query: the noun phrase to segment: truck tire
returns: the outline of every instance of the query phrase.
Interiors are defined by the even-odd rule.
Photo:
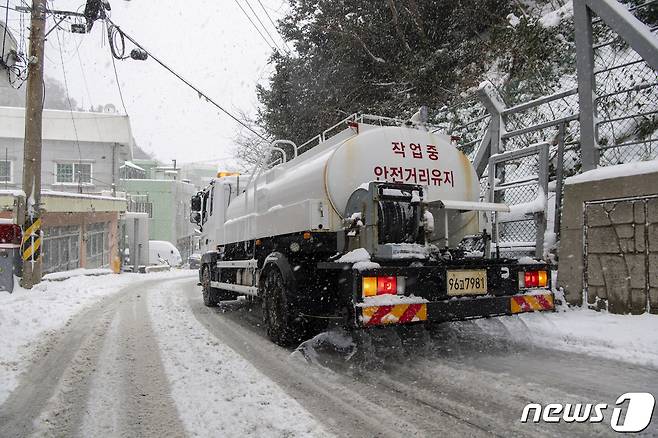
[[[224,290],[211,287],[211,279],[212,281],[211,269],[209,266],[205,265],[201,267],[201,283],[202,287],[204,304],[208,307],[216,307],[220,301],[236,300],[238,295],[234,292]]]
[[[293,314],[289,301],[289,292],[284,282],[283,277],[278,268],[274,267],[267,270],[263,284],[263,317],[268,336],[273,342],[281,346],[289,346],[300,337],[295,332],[293,325]]]
[[[218,303],[217,291],[211,287],[211,272],[210,267],[206,265],[201,265],[201,282],[203,298],[204,305],[208,307],[216,307]]]

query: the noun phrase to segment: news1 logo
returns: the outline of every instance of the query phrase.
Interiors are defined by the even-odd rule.
[[[535,423],[542,421],[548,423],[558,423],[562,421],[566,423],[600,423],[604,421],[609,408],[608,404],[603,403],[569,404],[551,403],[544,406],[536,403],[529,403],[524,407],[521,418],[522,423],[530,422]],[[610,426],[615,432],[630,433],[641,432],[648,426],[651,421],[655,405],[655,397],[649,393],[625,393],[616,400],[610,419]],[[622,416],[626,402],[628,402],[624,416]]]

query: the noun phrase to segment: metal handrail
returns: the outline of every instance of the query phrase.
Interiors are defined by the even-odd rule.
[[[292,141],[288,140],[282,140],[284,139],[280,140],[275,140],[272,144],[274,145],[283,144],[291,145],[294,153],[293,159],[297,157],[298,155],[298,148],[296,144]],[[289,160],[284,159],[284,162],[287,162]],[[285,157],[285,152],[284,155]]]
[[[360,114],[359,120],[363,123],[369,120],[370,121],[379,122],[381,127],[381,122],[386,122],[394,124],[404,124],[405,121],[401,119],[383,116],[368,114]]]
[[[629,13],[639,9],[644,8],[653,4],[657,2],[658,0],[649,0],[644,3],[637,5],[631,7],[627,9]],[[596,24],[603,21],[600,17],[598,17],[592,20],[592,24]]]
[[[512,107],[504,109],[506,110],[501,111],[501,115],[505,116],[516,113],[521,112],[525,110],[561,99],[578,93],[578,87],[571,89],[548,96],[540,97],[540,98]]]
[[[560,125],[562,123],[567,123],[573,121],[579,120],[579,114],[574,114],[566,117],[550,121],[535,125],[529,127],[507,132],[501,135],[501,139],[507,139],[524,134],[535,131],[539,131],[547,128]]]
[[[322,140],[322,136],[323,135],[319,134],[318,135],[312,138],[299,146],[300,151],[302,149],[303,149],[308,145],[315,141],[319,144],[324,140]]]
[[[287,162],[287,155],[285,151],[281,148],[277,147],[272,147],[271,150],[274,151],[280,152],[282,155],[282,163],[280,164]]]
[[[485,120],[491,117],[491,115],[487,113],[485,115],[459,126],[452,128],[451,131],[452,132],[458,131],[472,125]]]
[[[354,113],[349,116],[323,131],[321,135],[322,142],[326,140],[326,134],[336,128],[349,122],[350,121],[356,121],[358,117],[358,113]]]
[[[483,137],[482,137],[475,139],[466,143],[459,144],[458,146],[462,148],[463,148],[476,144],[481,141]]]
[[[381,127],[383,122],[389,123],[393,125],[404,125],[407,120],[369,114],[353,113],[325,130],[321,133],[315,136],[303,143],[297,148],[300,155],[313,147],[306,148],[307,146],[317,141],[317,145],[325,141],[329,138],[331,138],[328,134],[349,122],[365,123],[372,122],[378,122]],[[436,128],[435,132],[442,127],[436,125],[426,124],[427,128]]]
[[[281,148],[275,146],[281,144],[287,144],[292,145],[295,152],[295,157],[297,157],[297,147],[295,143],[289,140],[276,140],[271,142],[265,152],[260,158],[258,162],[250,173],[250,176],[245,187],[245,191],[248,189],[252,182],[256,182],[262,171],[264,167],[269,166],[269,161],[274,150],[281,152],[283,157],[283,162],[287,162],[287,157],[285,151]],[[245,196],[245,201],[247,199]]]

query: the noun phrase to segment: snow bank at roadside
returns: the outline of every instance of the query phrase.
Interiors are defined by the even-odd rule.
[[[328,435],[310,414],[297,402],[231,348],[218,342],[194,317],[186,298],[173,286],[149,294],[149,310],[154,330],[157,334],[163,364],[170,383],[171,393],[187,432],[192,436],[205,436],[210,435],[226,437],[264,436],[291,437],[322,437]]]
[[[74,277],[85,276],[96,276],[112,274],[114,273],[111,269],[103,268],[93,269],[79,268],[72,270],[52,273],[44,275],[43,278],[44,280],[55,281],[59,281],[70,278]]]
[[[532,313],[497,318],[477,320],[477,325],[493,336],[506,338],[516,342],[595,356],[658,368],[658,315],[617,315],[585,309],[569,309],[554,313]],[[498,328],[501,323],[506,327],[503,333]]]
[[[167,277],[177,277],[193,275],[192,271],[178,271],[146,275],[135,274],[107,275],[99,277],[80,276],[57,282],[42,282],[31,290],[16,287],[13,294],[0,291],[0,404],[4,401],[16,385],[20,374],[28,368],[35,350],[45,340],[47,335],[62,328],[72,316],[106,296],[117,292],[124,287],[136,281]]]

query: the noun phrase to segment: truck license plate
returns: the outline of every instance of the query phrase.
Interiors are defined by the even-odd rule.
[[[473,295],[482,295],[487,293],[487,279],[486,270],[482,269],[483,270],[451,270],[447,271],[447,294],[450,296]]]

